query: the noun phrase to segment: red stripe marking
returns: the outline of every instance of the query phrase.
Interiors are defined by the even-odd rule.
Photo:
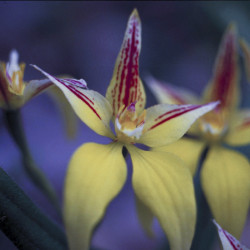
[[[0,92],[1,92],[6,104],[9,105],[8,98],[8,96],[7,91],[5,91],[7,87],[8,83],[7,83],[5,78],[2,72],[0,72]]]
[[[118,68],[116,80],[117,81],[119,80],[118,76],[120,75],[120,70],[122,70],[120,79],[119,88],[118,99],[117,97],[118,110],[123,103],[127,107],[131,102],[137,101],[138,84],[138,80],[139,76],[138,69],[139,68],[138,63],[139,54],[138,47],[139,40],[135,37],[139,35],[135,33],[138,32],[137,27],[138,24],[136,18],[135,20],[131,20],[131,24],[128,25],[133,27],[128,30],[128,33],[132,33],[132,38],[125,41],[124,47],[121,53],[121,60]],[[124,93],[123,99],[121,101],[121,94]],[[135,89],[135,92],[133,96],[131,94]],[[133,91],[133,87],[135,88]]]
[[[212,100],[220,100],[221,102],[221,106],[223,107],[228,105],[228,101],[230,103],[233,94],[234,88],[232,81],[236,73],[235,56],[234,54],[235,50],[235,42],[234,35],[229,33],[224,42],[225,43],[221,46],[225,46],[224,50],[222,55],[218,55],[220,56],[217,66],[214,81],[216,82],[213,89],[212,94]],[[218,67],[219,64],[219,69]]]
[[[236,247],[234,243],[225,231],[226,230],[222,229],[223,232],[226,237],[230,243],[234,250],[238,250],[243,248],[240,248]]]
[[[82,93],[74,88],[73,86],[68,86],[64,83],[58,79],[52,76],[52,77],[58,81],[62,84],[68,89],[76,96],[84,102],[96,115],[101,121],[102,119],[95,109],[91,105],[88,101],[87,101],[88,100],[94,105],[93,101],[92,101],[86,96]],[[85,98],[88,99],[86,100],[85,101]]]
[[[167,112],[161,115],[154,120],[156,121],[169,114],[181,111],[186,109],[189,107],[180,107],[182,108],[175,109]]]
[[[202,106],[194,106],[190,109],[188,109],[181,112],[168,117],[152,126],[149,130],[153,129],[158,126],[164,123],[169,120],[179,116],[186,113],[190,111],[192,111],[201,107]]]
[[[70,88],[75,89],[73,90],[77,92],[77,93],[85,98],[94,105],[94,102],[81,92],[75,88],[76,87],[69,85],[71,86],[66,85],[64,82],[59,79],[54,77],[55,79],[65,86],[69,87]]]
[[[243,121],[245,122],[238,127],[240,129],[244,129],[244,128],[249,126],[250,124],[250,118],[249,118],[245,121]]]

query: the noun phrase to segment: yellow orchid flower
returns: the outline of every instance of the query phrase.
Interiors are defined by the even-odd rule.
[[[46,80],[33,80],[29,82],[24,82],[23,80],[25,65],[24,63],[18,64],[18,60],[19,56],[17,50],[11,50],[10,55],[9,62],[5,63],[0,61],[0,108],[6,109],[10,110],[19,108],[25,104],[29,100],[36,95],[48,87],[53,84],[49,80],[45,79]]]
[[[169,240],[172,249],[189,249],[194,234],[196,211],[192,178],[187,168],[180,159],[171,154],[160,152],[145,151],[136,147],[136,143],[144,144],[150,147],[162,146],[179,140],[197,118],[216,107],[218,102],[211,103],[204,105],[174,105],[162,104],[144,109],[146,96],[139,75],[139,56],[141,45],[141,23],[137,10],[134,10],[129,19],[123,43],[115,65],[113,76],[105,97],[94,91],[87,89],[86,84],[83,80],[59,79],[50,75],[34,65],[35,68],[39,70],[60,88],[68,99],[79,118],[98,134],[109,137],[112,141],[109,145],[102,145],[95,143],[88,143],[79,147],[72,157],[70,161],[65,184],[64,213],[65,223],[70,249],[88,249],[93,230],[103,216],[108,205],[121,190],[126,180],[126,163],[122,154],[123,146],[127,149],[131,156],[133,165],[133,173],[132,182],[135,193],[141,203],[151,211],[158,219]],[[113,121],[115,133],[111,131],[110,124],[111,119]]]
[[[155,95],[159,102],[164,103],[187,104],[185,103],[200,103],[208,101],[220,100],[221,104],[214,110],[199,119],[191,128],[188,133],[197,139],[192,141],[189,137],[170,145],[159,149],[161,150],[171,152],[177,155],[187,163],[192,173],[195,173],[199,157],[205,145],[209,145],[209,151],[204,162],[201,171],[201,180],[203,189],[208,202],[214,216],[220,225],[232,234],[239,238],[242,232],[249,205],[250,195],[250,169],[248,159],[243,155],[236,151],[223,147],[223,143],[233,146],[244,145],[250,143],[250,110],[238,110],[239,92],[239,78],[237,44],[237,34],[235,25],[231,24],[226,31],[221,44],[219,50],[215,65],[213,77],[205,91],[202,100],[197,97],[188,91],[165,84],[151,77],[147,78],[147,82],[152,91]]]
[[[219,237],[220,238],[223,250],[250,250],[250,249],[243,245],[234,237],[225,230],[214,220],[213,221],[216,226],[218,231]]]

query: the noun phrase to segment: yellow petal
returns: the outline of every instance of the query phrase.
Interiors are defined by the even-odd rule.
[[[33,80],[27,83],[26,84],[23,95],[24,101],[24,103],[28,101],[32,98],[41,93],[48,88],[54,84],[48,79],[42,79],[40,80]]]
[[[106,96],[112,106],[113,110],[113,117],[114,119],[119,110],[124,104],[126,108],[130,104],[134,102],[138,103],[138,110],[139,114],[144,108],[145,104],[145,95],[144,88],[140,79],[139,74],[139,57],[141,46],[141,22],[136,8],[132,13],[128,21],[127,27],[124,38],[123,43],[118,56],[116,62],[111,82],[107,90]]]
[[[250,142],[250,111],[249,109],[247,110],[248,109],[239,111],[232,116],[232,120],[230,125],[231,125],[228,133],[226,137],[225,138],[225,142],[233,146],[244,145],[249,144]]]
[[[230,24],[225,33],[222,40],[217,56],[214,68],[213,78],[212,78],[211,82],[204,92],[204,101],[207,102],[219,100],[221,101],[219,108],[226,109],[230,111],[236,107],[238,103],[239,99],[239,79],[238,58],[237,37],[237,33],[236,28],[234,24]]]
[[[156,98],[158,102],[158,103],[179,104],[199,104],[200,102],[199,98],[195,96],[195,94],[183,88],[177,87],[168,83],[163,82],[158,80],[151,76],[146,76],[145,81],[152,92]]]
[[[205,145],[204,144],[203,142],[196,140],[184,138],[181,139],[168,145],[161,147],[153,148],[154,151],[160,151],[172,153],[179,157],[181,159],[182,159],[189,169],[193,175],[195,174],[199,160],[200,157]]]
[[[250,82],[250,49],[248,44],[245,40],[241,39],[240,42],[241,47],[243,51],[244,57],[245,70],[246,72],[248,81]]]
[[[127,147],[131,155],[133,166],[133,175],[132,180],[134,189],[136,194],[143,203],[149,208],[159,221],[170,243],[171,249],[186,250],[190,249],[191,244],[194,233],[196,214],[196,210],[192,177],[189,170],[187,168],[179,158],[172,154],[158,151],[143,151],[131,145]]]
[[[86,89],[86,84],[84,80],[66,79],[60,79],[53,76],[47,73],[35,65],[31,65],[38,70],[51,80],[55,85],[61,89],[73,108],[76,113],[83,122],[98,134],[112,138],[114,138],[114,136],[110,129],[109,124],[112,114],[112,110],[108,100],[97,92],[90,90]]]
[[[136,205],[137,215],[140,222],[144,230],[147,235],[147,236],[151,238],[154,237],[154,233],[152,229],[152,225],[154,217],[154,216],[150,209],[146,206],[145,205],[136,195]]]
[[[235,151],[222,148],[223,147],[213,147],[209,151],[201,171],[201,175],[202,187],[212,212],[217,222],[226,230],[237,238],[239,239],[246,219],[250,198],[250,168],[248,160],[241,154]]]
[[[103,216],[108,205],[120,191],[124,184],[126,179],[126,164],[122,154],[122,144],[114,143],[107,145],[101,145],[93,143],[89,143],[82,146],[75,152],[70,162],[68,172],[66,178],[64,200],[64,218],[67,236],[69,243],[70,249],[77,250],[88,250],[93,230]]]
[[[8,88],[8,82],[6,78],[5,69],[5,64],[1,62],[0,65],[0,107],[3,108],[7,108],[7,106],[10,106],[9,99],[10,94]]]
[[[153,147],[163,146],[176,141],[184,135],[190,127],[196,120],[198,118],[209,111],[215,108],[218,104],[218,102],[214,102],[203,105],[176,105],[162,104],[151,107],[147,109],[147,113],[143,133],[138,142]]]
[[[48,89],[47,94],[49,94],[55,101],[60,110],[62,116],[64,121],[66,131],[69,138],[73,138],[76,136],[77,130],[77,125],[78,119],[71,106],[60,89],[57,86],[53,85]]]

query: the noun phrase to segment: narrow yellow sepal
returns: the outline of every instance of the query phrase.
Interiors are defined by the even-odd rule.
[[[178,105],[162,104],[156,105],[151,107],[146,110],[146,116],[145,123],[142,136],[139,138],[138,142],[146,145],[152,147],[158,147],[167,145],[176,141],[182,137],[187,131],[194,122],[201,116],[215,108],[219,103],[217,102],[207,103],[209,104],[199,105]]]
[[[191,244],[194,233],[196,214],[196,210],[192,177],[189,170],[179,158],[170,153],[155,151],[144,151],[133,146],[127,146],[128,150],[131,155],[133,166],[133,172],[132,181],[134,190],[139,199],[147,206],[152,213],[159,221],[170,243],[171,249],[186,250],[190,249]]]
[[[200,102],[199,98],[194,93],[189,90],[179,87],[170,84],[162,81],[160,81],[151,76],[146,76],[145,80],[148,86],[154,95],[158,102],[159,103],[177,104],[181,105],[188,104],[199,104]]]
[[[138,112],[140,113],[144,108],[146,100],[146,97],[143,85],[139,75],[139,56],[141,48],[141,23],[139,15],[136,9],[134,9],[129,18],[122,45],[116,61],[112,78],[106,93],[106,97],[109,101],[112,107],[113,111],[113,119],[115,118],[119,110],[123,105],[126,107],[130,105],[131,103],[136,102],[138,106]]]
[[[152,226],[154,218],[154,216],[151,210],[136,196],[135,195],[136,199],[136,209],[138,218],[145,232],[148,237],[152,238],[155,236],[153,230],[152,231]]]
[[[171,144],[162,147],[154,148],[152,149],[155,151],[160,151],[172,153],[174,154],[184,161],[184,162],[187,166],[191,172],[194,177],[197,168],[199,159],[203,149],[204,149],[204,145],[205,143],[198,140],[195,140],[183,138]]]
[[[120,191],[124,184],[126,179],[126,163],[122,154],[122,145],[118,143],[113,143],[106,145],[102,145],[94,143],[89,143],[81,146],[74,154],[69,164],[69,168],[66,178],[64,200],[64,220],[70,249],[75,250],[85,250],[89,249],[92,232],[97,224],[103,216],[108,205]]]
[[[223,147],[212,147],[208,154],[201,171],[201,175],[202,187],[212,212],[217,222],[227,231],[238,239],[239,239],[243,229],[249,207],[250,195],[250,168],[248,160],[241,154],[235,151],[222,148]]]
[[[237,33],[237,28],[234,23],[230,23],[227,28],[224,34],[219,48],[214,66],[213,75],[212,79],[203,93],[204,99],[203,97],[204,102],[208,102],[213,101],[220,100],[221,103],[220,106],[221,109],[231,111],[235,110],[239,102],[240,97],[239,88],[239,81],[240,75],[238,61]]]
[[[36,65],[31,65],[38,70],[43,74],[52,82],[58,87],[59,87],[66,97],[77,115],[84,123],[97,133],[101,135],[109,137],[113,139],[114,136],[109,126],[109,124],[112,114],[112,109],[107,99],[97,92],[92,90],[86,89],[86,84],[83,79],[78,80],[72,79],[60,79],[53,76],[44,71]],[[79,83],[77,84],[72,83],[72,80]]]

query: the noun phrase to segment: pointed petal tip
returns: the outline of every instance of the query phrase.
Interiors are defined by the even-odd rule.
[[[219,101],[210,102],[203,105],[200,105],[202,106],[200,107],[205,106],[209,108],[209,110],[213,110],[214,109],[219,105],[221,104],[221,101],[217,100]]]
[[[40,71],[41,71],[43,70],[36,65],[34,64],[29,64],[30,66]]]
[[[131,14],[131,16],[139,17],[139,14],[137,8],[134,8]]]
[[[237,30],[237,25],[235,21],[231,21],[229,24],[227,29],[229,33],[230,32],[236,34]]]
[[[134,8],[129,18],[129,22],[136,20],[138,21],[138,23],[142,22],[140,21],[140,17],[137,9],[135,8]]]
[[[17,50],[16,49],[12,49],[10,52],[10,57],[12,57],[13,56],[18,58],[19,56],[19,54]]]

